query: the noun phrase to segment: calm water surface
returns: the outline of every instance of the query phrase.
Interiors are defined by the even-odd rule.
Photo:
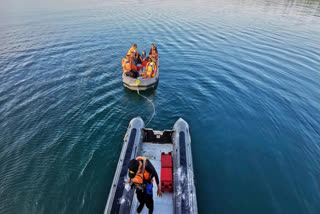
[[[150,124],[150,128],[169,129],[180,116],[190,123],[199,213],[233,213],[256,214],[285,213],[296,214],[304,213],[316,214],[320,212],[320,142],[319,134],[320,112],[320,59],[320,1],[292,0],[194,1],[98,1],[78,2],[70,0],[61,2],[20,4],[18,0],[9,3],[4,3],[0,12],[0,213],[102,213],[105,205],[121,149],[124,135],[129,121],[139,114],[146,122],[152,114],[152,106],[137,94],[123,88],[121,77],[121,59],[132,44],[137,42],[139,51],[149,48],[151,42],[157,44],[161,59],[160,83],[156,92],[144,94],[154,101],[156,112],[155,117]]]

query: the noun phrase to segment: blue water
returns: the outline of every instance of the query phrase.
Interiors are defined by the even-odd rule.
[[[44,2],[32,0],[28,3],[17,0],[3,2],[0,11],[0,213],[103,213],[128,123],[134,116],[141,116],[146,122],[154,112],[151,104],[135,93],[123,88],[121,76],[121,59],[133,43],[138,43],[138,50],[149,49],[151,43],[156,43],[161,58],[159,86],[156,91],[144,94],[154,102],[156,112],[149,126],[156,129],[170,129],[180,116],[190,123],[199,213],[233,213],[256,214],[285,213],[296,214],[304,213],[316,214],[320,212],[320,104],[320,5],[319,1],[295,0],[245,0],[211,1],[207,0],[145,1],[75,1],[71,0]]]

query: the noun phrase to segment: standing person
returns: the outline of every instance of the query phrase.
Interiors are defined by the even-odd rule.
[[[137,68],[136,66],[132,64],[132,59],[129,54],[128,56],[127,54],[126,58],[124,58],[122,59],[122,63],[123,71],[124,71],[126,75],[131,77],[136,78],[138,77],[138,73]]]
[[[137,198],[140,203],[137,209],[137,213],[141,213],[145,203],[149,210],[149,214],[152,214],[153,212],[154,205],[152,188],[153,186],[153,178],[155,178],[157,186],[157,195],[161,198],[162,194],[159,184],[159,178],[157,173],[154,167],[148,159],[144,157],[137,157],[136,159],[132,159],[129,163],[128,165],[129,173],[129,179],[126,183],[130,183],[132,179],[132,181],[136,188],[136,190]]]
[[[151,47],[149,54],[149,57],[153,59],[154,62],[156,62],[158,58],[158,53],[157,48],[152,42]]]

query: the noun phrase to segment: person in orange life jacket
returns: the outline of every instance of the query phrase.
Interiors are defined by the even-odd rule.
[[[148,60],[148,63],[146,65],[146,69],[144,73],[142,73],[142,77],[145,78],[150,78],[155,76],[156,70],[156,65],[152,60],[150,57]]]
[[[149,210],[149,214],[152,214],[154,205],[152,189],[153,178],[155,178],[157,186],[157,195],[161,198],[162,194],[159,184],[159,178],[157,173],[154,167],[149,160],[143,157],[137,157],[136,159],[132,159],[129,163],[128,165],[129,173],[129,178],[127,182],[128,184],[132,181],[136,188],[136,190],[137,198],[140,203],[137,209],[138,214],[142,211],[145,203]]]
[[[123,70],[127,76],[134,77],[132,78],[137,78],[138,75],[137,68],[136,66],[132,64],[132,59],[129,54],[128,56],[127,54],[126,58],[123,58],[122,60],[122,64]]]
[[[139,56],[137,49],[137,45],[135,44],[128,50],[127,55],[129,55],[133,58],[133,62],[136,66]]]
[[[157,47],[153,44],[151,44],[151,48],[149,54],[149,58],[153,58],[153,61],[156,62],[158,58],[158,54]]]

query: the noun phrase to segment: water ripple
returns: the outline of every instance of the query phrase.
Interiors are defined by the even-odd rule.
[[[197,182],[197,193],[199,210],[202,214],[214,209],[218,213],[297,213],[301,212],[318,213],[319,189],[319,109],[319,93],[320,7],[319,2],[298,0],[292,1],[208,1],[156,1],[138,2],[134,0],[120,1],[96,1],[82,7],[45,9],[20,12],[8,10],[0,22],[0,196],[1,200],[0,213],[65,213],[102,213],[122,145],[122,139],[128,123],[132,117],[141,116],[147,121],[153,110],[149,103],[134,92],[123,89],[121,77],[121,59],[132,44],[137,42],[139,51],[149,49],[150,43],[155,43],[159,50],[161,62],[160,81],[156,91],[144,93],[155,104],[156,114],[149,126],[158,129],[169,129],[177,118],[184,117],[190,124],[192,137],[195,173],[203,182]]]

